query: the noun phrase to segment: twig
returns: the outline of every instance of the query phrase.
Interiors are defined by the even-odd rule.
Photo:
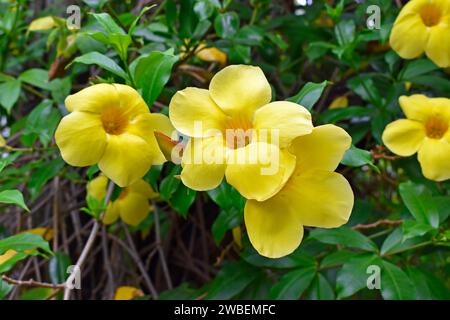
[[[97,234],[100,224],[99,220],[96,220],[89,236],[89,237],[75,266],[74,271],[67,279],[66,284],[71,284],[74,280],[77,274],[84,262],[93,244]],[[106,207],[110,199],[114,187],[114,183],[110,180],[108,187],[107,193],[104,202]],[[70,296],[70,289],[67,285],[64,292],[64,300],[68,300]],[[104,214],[104,211],[100,216],[100,222]]]
[[[352,227],[352,229],[359,230],[375,228],[381,225],[392,225],[394,226],[399,225],[404,221],[402,220],[394,220],[382,219],[370,224],[359,224]]]
[[[168,288],[171,289],[173,288],[172,282],[167,264],[164,253],[161,243],[160,227],[160,223],[158,210],[159,210],[155,202],[153,202],[153,211],[155,223],[155,238],[158,251],[161,260],[161,264],[162,268],[167,284]]]
[[[18,286],[35,287],[48,288],[60,290],[65,288],[65,284],[57,284],[47,283],[36,281],[32,279],[28,280],[17,280],[9,277],[3,274],[2,279],[2,280],[10,284],[16,285]]]

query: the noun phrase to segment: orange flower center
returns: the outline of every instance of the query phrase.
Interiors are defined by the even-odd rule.
[[[118,108],[112,107],[104,111],[101,115],[101,119],[104,130],[109,134],[115,135],[119,135],[123,133],[128,126],[129,120],[127,116]]]
[[[429,27],[435,26],[439,24],[441,19],[441,13],[440,9],[436,6],[432,4],[427,4],[421,8],[420,15],[422,20],[425,25]]]
[[[436,139],[441,139],[446,133],[449,127],[448,122],[441,118],[437,117],[432,117],[427,120],[425,124],[426,134],[429,138]]]
[[[126,188],[126,187],[122,189],[120,194],[119,195],[118,199],[123,199],[127,196],[129,192],[129,188]]]
[[[253,131],[252,122],[246,118],[242,117],[235,117],[233,118],[229,118],[226,123],[225,128],[225,138],[226,144],[228,148],[235,149],[241,148],[247,146],[251,142]]]

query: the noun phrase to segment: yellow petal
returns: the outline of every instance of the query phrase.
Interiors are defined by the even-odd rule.
[[[118,92],[112,84],[107,84],[103,83],[90,86],[74,94],[68,96],[65,100],[65,106],[69,112],[78,111],[84,111],[94,113],[101,113],[105,107],[110,106],[116,106],[118,101]]]
[[[223,65],[225,65],[227,60],[227,54],[222,51],[214,47],[212,47],[206,48],[205,45],[200,45],[198,50],[196,51],[195,55],[201,60],[208,62],[218,62]]]
[[[412,120],[421,121],[425,121],[433,112],[434,99],[428,97],[424,95],[415,94],[410,96],[401,96],[399,99],[399,103],[402,110],[408,119]]]
[[[245,223],[250,242],[260,255],[271,258],[279,258],[287,255],[293,252],[300,244],[303,237],[303,227],[297,215],[290,208],[288,203],[281,197],[276,196],[263,202],[259,202],[254,200],[248,200],[245,205],[244,214]]]
[[[152,150],[147,142],[141,138],[135,135],[125,133],[120,135],[109,135],[105,151],[98,164],[100,169],[108,178],[121,187],[127,186],[135,182],[144,176],[150,168],[153,160],[151,154]]]
[[[254,128],[257,132],[258,140],[278,145],[282,148],[288,146],[293,139],[299,136],[311,133],[313,127],[311,119],[311,115],[307,109],[295,103],[284,101],[276,101],[268,104],[262,107],[255,112],[254,124]]]
[[[161,132],[177,141],[176,131],[170,122],[168,117],[162,114],[156,113],[144,113],[139,115],[134,119],[132,123],[125,131],[129,133],[140,137],[146,141],[149,147],[153,165],[157,165],[162,164],[168,160],[164,155],[160,149],[154,133],[156,131]]]
[[[314,169],[333,171],[337,168],[345,153],[349,148],[351,144],[351,138],[347,132],[338,126],[332,125],[323,125],[314,128],[311,134],[299,137],[294,140],[289,148],[290,152],[296,156],[297,160],[297,170],[301,172]]]
[[[52,16],[46,16],[48,17],[44,17],[33,20],[30,24],[28,28],[28,31],[35,31],[48,30],[53,28],[57,26]]]
[[[6,142],[2,135],[0,133],[0,147],[2,147],[6,146]]]
[[[118,219],[120,215],[120,205],[118,201],[115,201],[108,203],[107,208],[102,221],[104,223],[102,224],[108,225],[116,222]]]
[[[134,287],[128,286],[122,286],[117,289],[114,298],[114,300],[131,300],[135,298],[140,297],[144,295],[142,291],[139,289]]]
[[[119,197],[117,201],[119,205],[119,210],[121,219],[126,223],[132,226],[136,226],[140,224],[148,215],[151,208],[148,199],[140,193],[129,192],[122,198]]]
[[[403,59],[411,59],[419,57],[424,52],[429,36],[428,28],[423,23],[420,14],[410,13],[411,14],[400,15],[395,22],[390,35],[390,45]]]
[[[345,96],[340,96],[335,98],[331,103],[329,106],[329,109],[344,108],[348,106],[349,102],[347,96],[343,95]]]
[[[410,156],[417,152],[422,144],[424,140],[425,136],[425,128],[421,122],[411,120],[407,119],[401,119],[393,122],[388,125],[383,132],[382,139],[385,145],[394,153],[401,156]]]
[[[74,112],[64,117],[59,124],[55,133],[55,140],[60,150],[62,158],[69,164],[73,166],[88,166],[96,164],[104,153],[106,144],[106,134],[103,128],[99,115],[85,112]]]
[[[198,191],[202,191],[214,189],[222,182],[225,172],[226,165],[225,162],[225,150],[222,136],[215,136],[217,137],[201,138],[191,138],[186,146],[183,154],[182,163],[183,169],[181,173],[181,179],[184,184],[190,188]]]
[[[51,241],[53,239],[54,233],[53,229],[52,228],[40,227],[38,228],[36,228],[25,230],[19,233],[29,233],[41,236],[42,237],[47,241]]]
[[[319,170],[313,170],[303,174],[293,175],[284,188],[276,197],[284,198],[290,205],[292,210],[297,214],[302,224],[306,226],[329,228],[339,227],[347,222],[352,211],[354,200],[354,196],[350,185],[346,179],[339,173]],[[284,210],[279,209],[281,213]]]
[[[279,191],[290,177],[295,167],[295,156],[284,150],[280,150],[276,145],[260,142],[255,142],[249,144],[245,147],[230,151],[227,157],[227,165],[225,175],[228,183],[237,189],[241,195],[248,199],[253,199],[259,201],[263,201],[271,197]]]
[[[137,193],[142,195],[148,199],[152,199],[158,197],[159,194],[154,191],[150,185],[150,184],[145,181],[141,179],[134,183],[129,186],[128,189],[132,192]]]
[[[91,180],[87,185],[87,195],[95,198],[96,200],[101,201],[106,197],[108,180],[106,176],[101,175]]]
[[[149,113],[149,109],[145,102],[138,92],[133,88],[129,86],[121,84],[112,84],[116,90],[118,99],[117,103],[119,108],[125,112],[123,113],[132,118],[133,118],[141,114],[145,114]]]
[[[450,179],[450,134],[447,132],[447,137],[440,139],[434,139],[426,138],[423,143],[418,152],[418,159],[420,163],[422,170],[424,176],[428,179],[436,181],[442,181]]]
[[[425,50],[428,57],[437,65],[442,68],[450,67],[450,43],[449,39],[450,29],[450,16],[447,22],[443,24],[431,28],[430,33],[430,37],[427,45]]]
[[[225,123],[227,117],[211,98],[208,90],[189,87],[177,92],[172,98],[169,107],[169,117],[176,129],[182,133],[191,137],[205,137],[214,135],[214,132],[209,132],[207,131],[223,130]]]
[[[270,86],[263,72],[259,67],[243,65],[233,65],[225,68],[218,72],[212,79],[209,88],[210,93],[212,98],[222,110],[230,116],[237,115],[252,115],[255,110],[269,103],[272,95]]]

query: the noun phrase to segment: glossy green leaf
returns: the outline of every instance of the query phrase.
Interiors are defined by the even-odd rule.
[[[320,98],[322,94],[326,87],[329,83],[328,81],[324,81],[320,83],[307,82],[302,88],[296,95],[287,99],[287,101],[293,102],[298,104],[310,110],[312,109],[315,104]]]
[[[16,205],[29,212],[30,211],[28,207],[26,205],[21,191],[17,190],[5,190],[0,192],[0,203]]]

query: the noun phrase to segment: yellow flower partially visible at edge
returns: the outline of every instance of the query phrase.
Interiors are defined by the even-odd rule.
[[[253,246],[261,255],[271,258],[280,258],[293,252],[301,243],[303,236],[303,226],[309,226],[327,228],[339,227],[348,221],[353,207],[354,197],[350,184],[341,174],[334,172],[346,151],[351,146],[351,137],[342,129],[334,125],[322,125],[314,128],[311,134],[296,138],[292,143],[289,149],[296,157],[296,164],[295,171],[284,186],[276,195],[265,201],[261,202],[250,200],[246,202],[244,213],[245,223],[249,238]]]
[[[140,179],[122,190],[118,198],[108,204],[103,220],[103,224],[111,224],[117,221],[119,217],[126,223],[133,226],[139,225],[149,214],[152,208],[148,201],[157,197],[158,193],[154,192],[150,185],[142,179]],[[104,200],[107,192],[108,178],[102,175],[89,182],[87,186],[87,197],[91,196],[100,202]]]
[[[195,54],[199,59],[208,62],[217,62],[221,64],[221,65],[225,65],[227,61],[227,57],[226,53],[214,47],[206,47],[206,45],[205,44],[201,44],[196,51]]]
[[[397,120],[389,124],[385,129],[383,133],[382,139],[385,145],[395,154],[406,157],[418,153],[418,160],[421,166],[423,174],[427,179],[438,181],[450,179],[450,99],[444,98],[429,98],[423,95],[413,95],[411,96],[401,96],[399,100],[400,105],[407,119],[403,119]]]
[[[160,150],[153,131],[159,131],[171,137],[173,129],[168,118],[164,115],[150,113],[148,107],[137,91],[128,86],[119,84],[97,84],[84,89],[77,93],[67,97],[65,101],[66,107],[70,113],[62,119],[55,133],[55,140],[61,152],[62,157],[69,165],[81,167],[94,165],[98,163],[100,170],[117,185],[124,187],[131,184],[144,176],[151,166],[164,163],[166,159]]]
[[[228,182],[238,190],[244,197],[261,201],[271,197],[278,192],[293,172],[296,158],[285,149],[295,137],[311,133],[312,129],[311,116],[307,109],[295,103],[284,101],[271,102],[272,93],[270,85],[259,66],[233,65],[223,69],[213,77],[209,86],[209,90],[189,87],[176,93],[171,100],[169,107],[169,117],[176,129],[191,138],[183,154],[181,179],[185,185],[192,189],[200,191],[213,189],[219,185],[225,176]],[[273,174],[262,174],[263,168],[270,166],[277,155],[277,171]],[[206,159],[202,159],[198,162],[190,161],[201,149],[206,157],[220,161],[210,162]],[[272,130],[277,130],[279,137],[279,143],[264,138],[263,132],[270,134]],[[227,132],[236,132],[237,141],[233,139],[227,139]],[[251,131],[248,136],[239,133]],[[257,161],[249,161],[253,156]],[[270,161],[259,161],[263,158]],[[236,159],[245,159],[237,162]]]
[[[134,287],[128,286],[122,286],[118,288],[117,289],[115,293],[114,300],[131,300],[140,297],[144,296],[144,293],[139,289]]]
[[[450,29],[450,0],[410,0],[402,9],[394,24],[390,38],[390,45],[402,58],[407,59],[417,58],[425,52],[428,57],[437,65],[444,68],[450,66],[450,43],[449,39]]]

